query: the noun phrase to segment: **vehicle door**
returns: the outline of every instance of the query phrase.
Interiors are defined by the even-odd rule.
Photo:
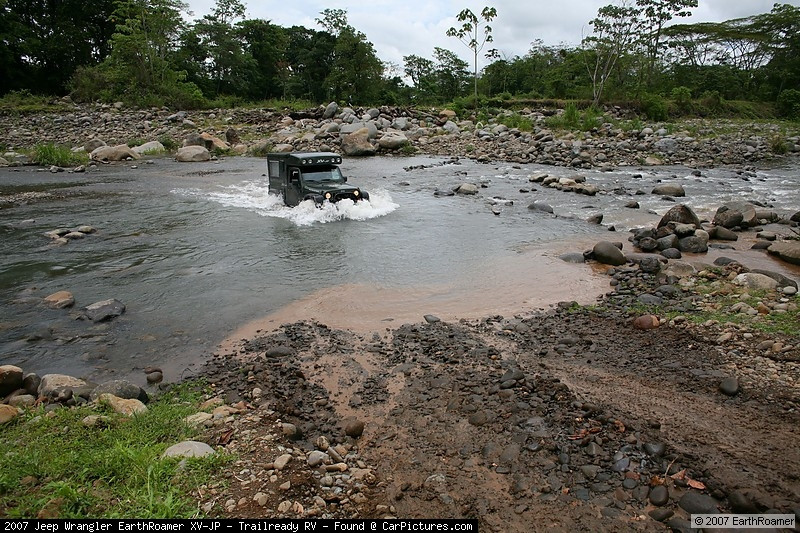
[[[287,206],[295,206],[299,204],[302,199],[302,193],[301,174],[299,169],[295,167],[289,167],[287,175],[287,181],[285,189],[285,196],[284,200]]]

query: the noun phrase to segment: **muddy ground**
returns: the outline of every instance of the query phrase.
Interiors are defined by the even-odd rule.
[[[542,313],[447,323],[429,315],[418,321],[367,335],[333,329],[316,322],[296,322],[242,341],[233,353],[217,355],[205,371],[220,398],[239,409],[223,422],[210,425],[208,440],[236,456],[223,481],[200,492],[198,505],[209,514],[230,517],[477,518],[482,531],[688,531],[691,512],[800,513],[800,370],[794,336],[734,331],[735,348],[717,341],[730,325],[712,323],[698,326],[679,319],[650,330],[634,329],[628,300],[618,295],[651,290],[665,280],[630,270],[615,292],[602,297],[596,309],[561,303]],[[669,305],[690,314],[701,298],[685,289]],[[719,384],[733,376],[736,388],[723,393]],[[768,338],[784,349],[764,352],[763,341]]]

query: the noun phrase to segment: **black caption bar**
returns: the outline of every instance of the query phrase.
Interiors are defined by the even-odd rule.
[[[120,532],[143,533],[149,532],[212,533],[234,531],[259,533],[280,532],[375,532],[463,532],[478,533],[478,521],[474,519],[409,520],[329,519],[312,520],[294,519],[200,519],[193,520],[179,519],[86,519],[18,520],[0,519],[0,533],[87,533]]]

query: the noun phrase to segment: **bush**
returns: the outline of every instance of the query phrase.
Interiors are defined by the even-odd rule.
[[[701,104],[704,109],[709,112],[719,112],[723,107],[723,101],[721,95],[719,91],[706,91],[701,98]]]
[[[668,110],[667,103],[663,97],[653,94],[646,94],[641,98],[640,105],[640,109],[650,120],[657,121],[667,120],[668,116]]]
[[[782,91],[779,95],[777,101],[777,109],[780,116],[792,119],[800,119],[800,91],[793,89],[788,89]]]
[[[88,162],[88,156],[84,153],[75,153],[68,147],[48,143],[35,146],[33,151],[32,158],[34,162],[40,165],[64,167],[76,166]]]
[[[682,86],[672,88],[671,95],[673,102],[674,100],[675,105],[680,113],[687,113],[691,111],[692,105],[692,96],[691,91],[688,87]]]

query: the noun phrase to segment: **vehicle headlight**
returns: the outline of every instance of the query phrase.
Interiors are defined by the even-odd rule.
[[[357,190],[356,189],[353,193],[354,196],[358,197],[359,195],[359,191]]]
[[[331,196],[332,196],[330,192],[326,192],[325,195],[325,199],[326,199],[330,200]]]

